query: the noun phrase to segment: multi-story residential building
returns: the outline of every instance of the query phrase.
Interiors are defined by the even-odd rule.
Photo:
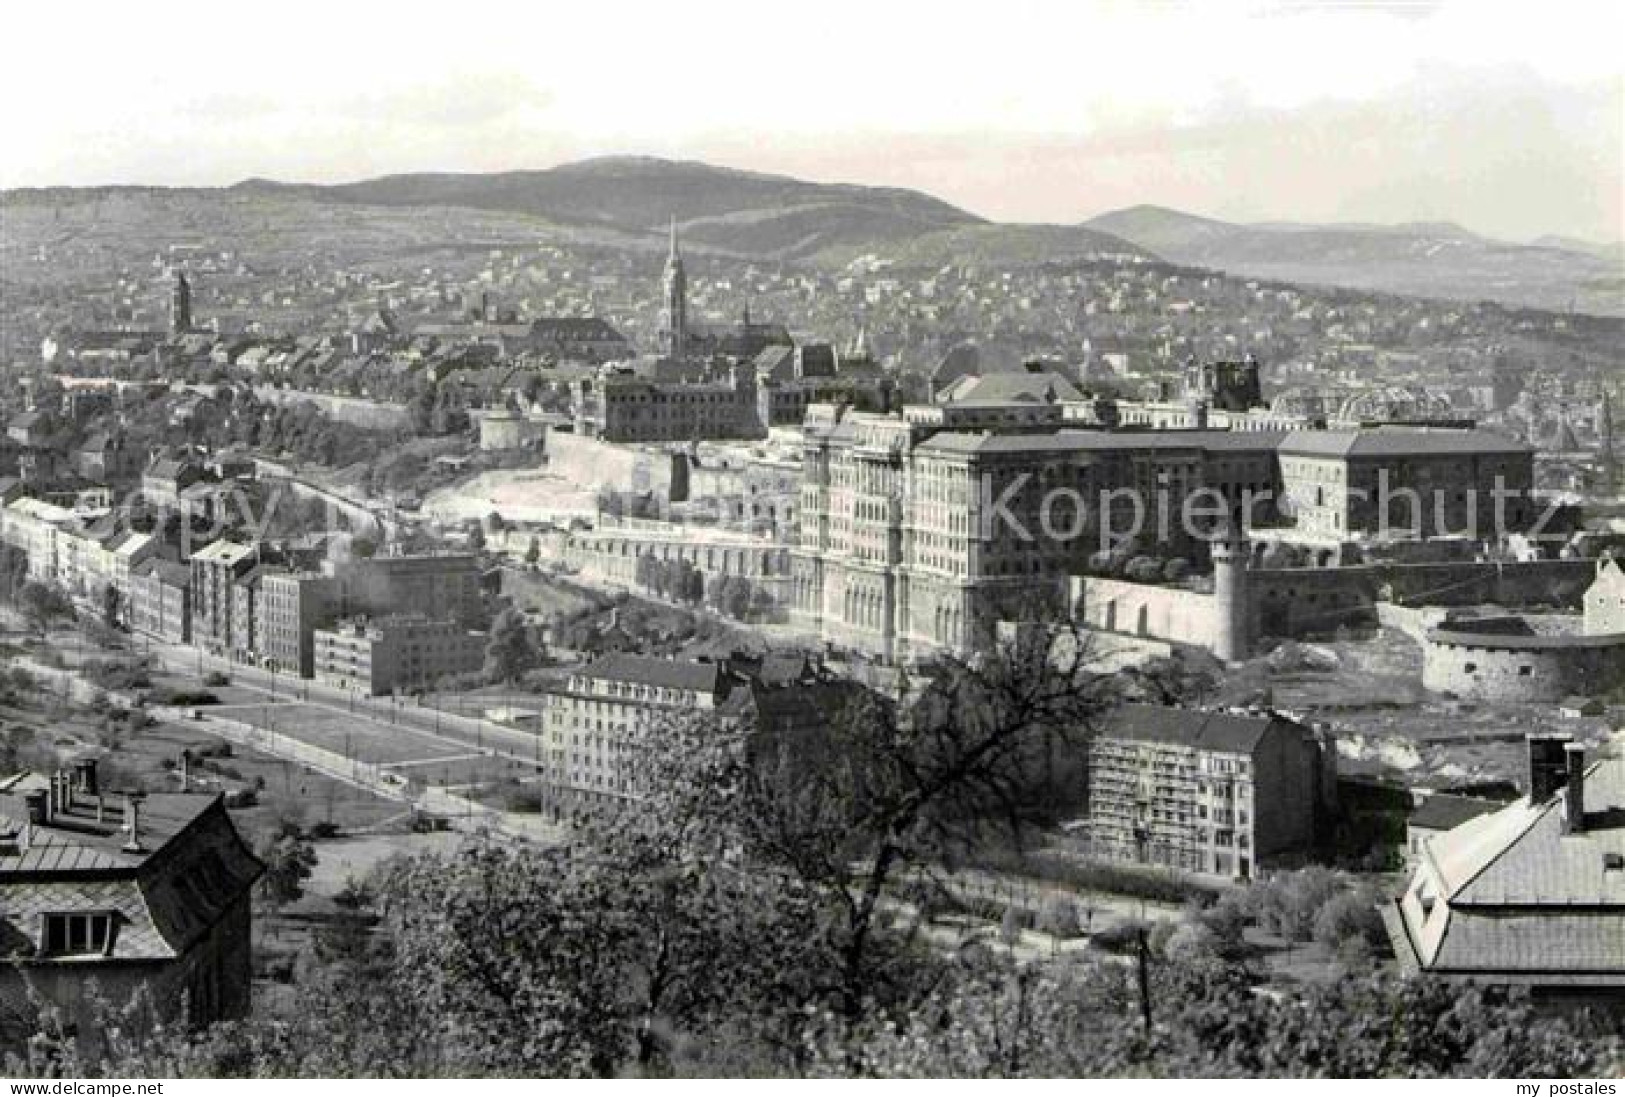
[[[339,614],[346,616],[382,616],[406,610],[431,619],[455,620],[467,626],[482,625],[484,613],[478,559],[468,552],[415,555],[390,555],[350,561],[339,568],[341,583]]]
[[[161,458],[150,464],[141,476],[141,494],[148,503],[156,507],[171,509],[179,509],[183,490],[207,478],[207,473],[200,465],[188,460],[173,458]]]
[[[240,544],[222,539],[216,541],[193,553],[189,559],[192,582],[190,600],[192,643],[218,654],[234,653],[248,643],[252,634],[239,638],[234,631],[234,618],[243,611],[237,604],[237,581],[259,563],[260,546]]]
[[[37,1032],[36,1001],[60,1009],[67,1024],[92,1041],[99,1036],[98,1000],[120,1008],[140,992],[152,1009],[187,1022],[199,1026],[248,1013],[251,989],[251,888],[264,868],[242,841],[217,794],[158,793],[110,795],[99,787],[95,761],[84,761],[70,774],[22,774],[0,781],[0,953],[6,961],[0,968],[0,1046]]]
[[[477,674],[482,670],[487,637],[452,621],[400,614],[372,619],[347,619],[313,632],[312,650],[313,675],[317,680],[336,687],[376,695],[431,686]]]
[[[134,476],[140,471],[143,455],[121,432],[100,431],[88,436],[78,447],[73,454],[75,471],[88,480],[99,482],[122,481]]]
[[[1481,984],[1523,986],[1550,1003],[1625,1008],[1625,758],[1609,757],[1588,761],[1583,746],[1562,736],[1542,735],[1528,738],[1528,795],[1494,811],[1474,816],[1423,843],[1406,889],[1384,911],[1385,925],[1402,969]]]
[[[1086,815],[1069,827],[1091,855],[1225,877],[1251,878],[1262,865],[1308,853],[1335,799],[1335,745],[1311,729],[1274,713],[1231,713],[1131,704],[1110,713],[1087,746],[1088,800]]]
[[[640,733],[652,721],[674,713],[713,711],[740,682],[722,663],[688,662],[627,654],[606,655],[571,675],[566,685],[548,692],[544,708],[542,749],[548,784],[556,809],[588,807],[635,795],[638,789],[637,761]]]
[[[314,673],[314,630],[329,625],[340,601],[340,581],[334,576],[270,567],[260,570],[257,608],[253,648],[261,661],[280,672],[309,677]]]
[[[169,643],[189,643],[191,639],[191,572],[187,566],[167,559],[150,558],[133,568],[129,587],[128,619],[131,629],[140,634]]]
[[[0,539],[25,553],[27,557],[29,578],[38,582],[61,583],[62,574],[59,564],[59,549],[79,528],[78,521],[71,511],[24,495],[0,509]]]
[[[158,556],[162,550],[162,543],[156,535],[125,529],[110,546],[111,577],[110,581],[118,593],[122,613],[128,618],[128,610],[132,597],[132,584],[136,568],[148,560]]]

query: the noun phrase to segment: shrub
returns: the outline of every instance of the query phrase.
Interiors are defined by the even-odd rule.
[[[1143,555],[1132,558],[1125,568],[1124,573],[1126,577],[1138,582],[1156,582],[1162,579],[1164,564],[1158,557]]]
[[[1104,929],[1094,934],[1090,939],[1090,946],[1105,951],[1121,955],[1132,955],[1137,948],[1142,934],[1150,934],[1150,928],[1146,923],[1136,920],[1129,920]]]
[[[1052,937],[1070,939],[1080,935],[1081,927],[1076,904],[1070,897],[1056,894],[1048,897],[1038,913],[1037,928]]]
[[[1199,921],[1184,921],[1176,926],[1160,943],[1160,953],[1171,961],[1192,962],[1213,958],[1221,954],[1220,941],[1214,933]]]
[[[1024,909],[1012,903],[1005,908],[1000,924],[1000,938],[1006,945],[1013,946],[1020,941],[1024,918]]]
[[[1376,897],[1362,888],[1333,896],[1324,903],[1315,915],[1312,932],[1316,943],[1322,950],[1346,960],[1358,960],[1369,956],[1374,947],[1383,941],[1385,936]]]
[[[506,793],[503,800],[505,810],[509,812],[531,814],[541,813],[543,805],[541,793],[530,788],[516,787]]]

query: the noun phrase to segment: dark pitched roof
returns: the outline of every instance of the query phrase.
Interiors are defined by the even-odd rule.
[[[942,432],[920,444],[919,449],[971,453],[1088,452],[1105,453],[1156,450],[1175,451],[1185,449],[1232,452],[1268,452],[1275,449],[1285,432],[1263,431],[1181,430],[1177,431],[1116,431],[1064,429],[1042,433],[1000,434],[985,432]]]
[[[1269,713],[1250,713],[1240,714],[1142,704],[1124,704],[1107,716],[1099,732],[1106,738],[1183,744],[1205,750],[1251,753],[1273,725],[1280,724],[1301,730],[1301,726],[1278,715]]]
[[[1449,830],[1479,816],[1499,809],[1504,805],[1498,802],[1472,797],[1443,793],[1434,793],[1411,813],[1408,822],[1410,826],[1432,830]]]
[[[46,914],[114,912],[118,917],[107,960],[162,960],[177,957],[205,934],[246,894],[264,868],[242,842],[225,811],[221,796],[177,793],[148,794],[140,808],[141,852],[128,852],[123,799],[112,795],[99,821],[95,804],[81,792],[75,803],[43,825],[28,825],[25,793],[45,785],[45,779],[31,773],[8,781],[0,792],[0,829],[16,833],[18,853],[0,855],[0,943],[12,954],[30,955],[43,941]]]
[[[717,663],[689,662],[631,654],[612,654],[598,658],[581,672],[584,676],[666,688],[691,690],[699,692],[716,692],[721,680],[721,668]]]
[[[1294,431],[1279,446],[1280,453],[1292,455],[1342,457],[1389,456],[1433,456],[1491,454],[1528,454],[1534,451],[1527,445],[1484,429],[1376,427],[1360,430],[1322,431]]]

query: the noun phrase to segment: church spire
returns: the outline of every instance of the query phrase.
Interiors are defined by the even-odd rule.
[[[1599,457],[1604,491],[1612,492],[1619,486],[1620,470],[1613,443],[1614,427],[1610,393],[1605,388],[1602,393],[1601,404],[1597,418],[1597,430],[1599,446]]]
[[[686,303],[686,276],[679,248],[676,220],[674,215],[670,223],[670,247],[663,278],[663,296],[661,350],[668,357],[680,360],[686,352],[688,339]]]
[[[172,334],[179,335],[189,333],[193,328],[192,312],[192,301],[191,286],[183,270],[177,270],[174,284],[172,290],[170,316]]]

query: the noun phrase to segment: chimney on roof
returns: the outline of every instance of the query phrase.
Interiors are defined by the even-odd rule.
[[[82,759],[75,763],[78,790],[88,796],[93,797],[97,796],[99,792],[98,765],[96,759]]]
[[[1567,767],[1567,781],[1565,787],[1565,833],[1582,833],[1585,828],[1584,774],[1586,762],[1586,753],[1583,744],[1570,743],[1565,746],[1565,756]]]
[[[1532,806],[1544,803],[1552,797],[1567,779],[1567,764],[1564,757],[1564,749],[1569,737],[1562,735],[1529,735],[1527,739],[1528,753],[1528,778],[1530,802]]]
[[[49,797],[48,791],[44,789],[35,789],[26,793],[24,797],[28,816],[29,823],[33,825],[44,825],[49,822],[50,816],[48,803]]]
[[[140,853],[145,852],[140,840],[140,818],[139,811],[141,802],[145,799],[145,794],[139,791],[133,791],[126,794],[126,826],[129,836],[121,851],[128,853]]]

